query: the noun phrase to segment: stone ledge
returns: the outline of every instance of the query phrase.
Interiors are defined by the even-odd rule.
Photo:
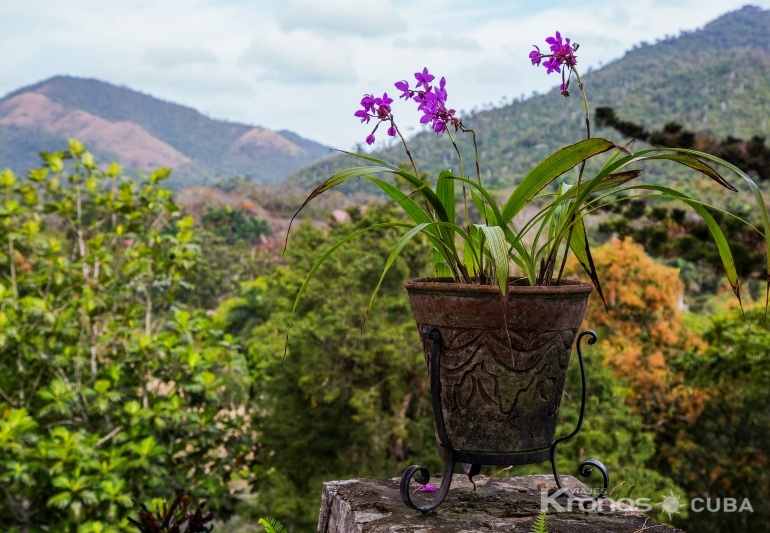
[[[434,512],[423,514],[406,507],[400,499],[398,478],[387,480],[357,479],[324,483],[317,533],[413,533],[529,532],[534,521],[541,512],[541,490],[555,489],[554,479],[550,475],[501,478],[476,477],[476,490],[465,475],[455,474],[449,494],[443,504]],[[656,522],[629,508],[605,499],[597,511],[585,512],[574,506],[572,511],[556,511],[552,506],[547,513],[548,530],[552,533],[597,533],[604,532],[627,533],[673,533],[682,531]],[[561,476],[564,487],[573,491],[586,493],[589,488],[572,476]],[[432,477],[431,483],[440,485],[440,478]],[[561,506],[566,507],[566,499],[560,498]]]

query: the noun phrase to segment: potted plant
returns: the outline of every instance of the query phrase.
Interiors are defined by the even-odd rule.
[[[380,126],[402,142],[409,163],[408,169],[365,154],[345,152],[366,164],[337,172],[312,191],[295,215],[318,195],[350,179],[361,177],[371,180],[407,214],[408,221],[383,224],[405,230],[387,258],[364,315],[364,323],[385,275],[402,250],[418,235],[426,236],[435,271],[433,277],[407,281],[405,285],[421,335],[431,378],[437,441],[450,478],[454,462],[477,464],[518,464],[553,459],[555,423],[570,354],[592,287],[604,301],[600,282],[591,255],[584,217],[605,206],[641,195],[683,202],[704,220],[718,249],[730,285],[740,301],[739,280],[727,240],[704,202],[675,188],[641,180],[643,166],[665,160],[715,182],[732,192],[738,190],[720,174],[726,171],[740,179],[753,195],[762,225],[770,227],[767,209],[760,190],[749,176],[728,162],[709,154],[688,149],[654,148],[632,152],[628,147],[591,135],[588,103],[583,83],[576,67],[578,46],[557,33],[546,39],[547,52],[536,47],[529,55],[532,64],[561,75],[561,95],[570,96],[570,85],[577,84],[585,113],[585,138],[546,157],[523,177],[507,198],[500,199],[482,183],[476,136],[447,104],[446,79],[433,76],[426,67],[415,75],[415,87],[403,80],[394,84],[402,99],[414,101],[422,115],[420,122],[430,126],[437,135],[448,137],[458,161],[458,170],[444,170],[434,179],[423,178],[394,117],[392,97],[365,95],[355,116],[373,128],[365,141],[371,145]],[[382,224],[351,233],[319,256],[298,292],[292,314],[317,268],[341,246]],[[561,278],[568,255],[574,255],[591,280],[591,285]],[[463,133],[471,136],[474,157],[471,174],[466,173],[465,158],[454,138]],[[427,485],[427,470],[414,466],[405,478],[415,474],[419,484]],[[573,182],[556,180],[574,169]],[[595,160],[597,169],[589,171],[585,163]],[[401,189],[386,179],[387,175],[401,182]],[[442,483],[438,503],[449,488]],[[770,240],[765,236],[766,252],[770,250]]]

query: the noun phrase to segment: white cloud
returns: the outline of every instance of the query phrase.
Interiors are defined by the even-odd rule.
[[[282,29],[289,30],[303,29],[333,35],[343,35],[369,38],[401,33],[406,28],[406,22],[387,0],[368,0],[364,2],[357,0],[291,0],[279,19]]]
[[[240,59],[240,64],[244,67],[250,69],[256,68],[256,76],[259,81],[276,81],[290,84],[301,83],[327,83],[331,82],[354,83],[355,79],[349,48],[342,40],[322,38],[303,30],[294,30],[283,34],[263,34],[253,40]]]
[[[436,49],[450,51],[473,52],[481,50],[483,48],[476,39],[467,35],[455,33],[443,34],[445,33],[428,33],[413,37],[404,37],[398,38],[393,41],[393,47],[408,50],[419,50],[423,51]]]
[[[145,48],[143,56],[143,60],[147,63],[164,69],[203,64],[217,64],[219,61],[215,54],[208,49],[202,48],[178,46],[172,45],[173,46],[151,47]]]

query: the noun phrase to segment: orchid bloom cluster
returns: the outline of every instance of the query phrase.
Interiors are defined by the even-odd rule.
[[[447,95],[445,78],[441,77],[437,86],[431,84],[436,78],[425,68],[420,72],[413,73],[416,80],[415,88],[411,88],[406,80],[398,81],[394,85],[401,93],[400,98],[417,102],[419,111],[423,113],[420,124],[430,123],[433,130],[439,135],[447,130],[450,124],[456,129],[463,129],[461,121],[455,115],[455,110],[446,108]],[[565,96],[569,96],[569,80],[577,61],[575,53],[580,45],[571,42],[569,38],[565,38],[557,31],[554,36],[545,39],[550,49],[550,53],[543,53],[538,46],[533,45],[535,49],[529,55],[532,64],[546,68],[548,74],[555,72],[562,74],[561,93]],[[395,124],[391,105],[394,101],[386,92],[380,97],[375,97],[371,94],[365,94],[360,102],[361,108],[353,114],[364,123],[369,123],[373,117],[378,121],[374,128],[366,138],[366,143],[372,145],[375,141],[375,133],[382,122],[388,122],[387,135],[393,137],[400,134]],[[563,71],[562,66],[566,67]]]
[[[564,96],[569,96],[568,88],[569,82],[569,75],[573,72],[573,68],[577,62],[577,58],[575,54],[579,46],[577,43],[571,44],[569,38],[563,39],[559,31],[557,31],[554,37],[549,37],[545,39],[550,48],[550,54],[546,54],[542,53],[537,45],[533,45],[535,49],[528,55],[533,65],[542,66],[547,69],[547,75],[553,72],[562,73],[562,82],[560,86],[560,90]],[[562,64],[568,68],[566,72],[561,70]]]
[[[421,72],[415,72],[416,85],[411,89],[406,79],[393,84],[402,94],[398,97],[407,100],[411,99],[418,103],[418,110],[423,114],[420,120],[421,124],[431,123],[432,129],[438,134],[442,133],[447,130],[447,125],[453,125],[455,129],[463,127],[460,120],[455,117],[456,110],[446,108],[447,95],[445,78],[441,77],[438,86],[430,84],[436,78],[425,67]],[[366,139],[367,144],[372,145],[375,140],[374,134],[381,122],[389,122],[388,135],[394,137],[398,134],[391,108],[393,100],[385,92],[381,98],[376,98],[370,94],[365,94],[360,103],[362,108],[353,114],[363,122],[369,123],[372,117],[378,119],[378,123]]]

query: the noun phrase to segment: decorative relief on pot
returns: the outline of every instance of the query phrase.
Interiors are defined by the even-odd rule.
[[[509,332],[511,346],[503,330],[462,329],[442,327],[443,344],[441,363],[441,399],[444,423],[450,443],[442,443],[455,449],[492,453],[501,450],[521,452],[548,448],[552,442],[571,349],[577,329],[541,332]],[[429,361],[431,345],[429,341],[425,345],[425,354]]]

